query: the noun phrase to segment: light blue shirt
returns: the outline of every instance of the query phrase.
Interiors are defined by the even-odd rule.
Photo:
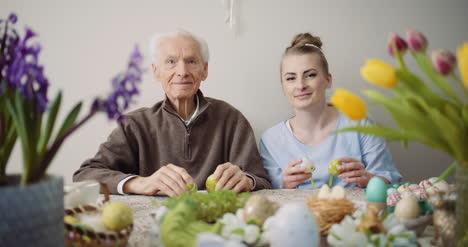
[[[317,169],[312,173],[316,188],[320,188],[324,184],[328,184],[329,177],[328,168],[328,164],[333,160],[345,157],[350,157],[361,161],[365,166],[367,171],[372,174],[384,177],[392,183],[396,183],[400,181],[401,177],[392,160],[391,155],[383,139],[368,135],[356,132],[332,133],[318,146],[309,146],[302,143],[296,139],[287,126],[289,119],[281,122],[267,130],[262,136],[260,141],[259,148],[264,166],[269,175],[274,189],[281,189],[282,182],[282,178],[281,174],[285,166],[293,160],[306,157],[312,161],[315,165]],[[350,120],[340,112],[336,124],[335,130],[349,126],[362,125],[370,125],[369,119],[362,120],[358,122]],[[339,185],[347,187],[357,186],[355,184],[343,182],[337,175],[333,180],[333,185]],[[296,187],[298,188],[311,188],[311,182],[308,180]]]

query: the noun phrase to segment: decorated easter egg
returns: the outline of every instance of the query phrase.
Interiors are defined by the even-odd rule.
[[[333,160],[329,163],[328,168],[328,170],[330,175],[335,176],[341,173],[340,172],[337,167],[343,164],[337,160]]]
[[[396,205],[401,199],[400,195],[397,193],[393,194],[389,194],[387,198],[387,206],[392,207]]]
[[[419,188],[413,191],[414,196],[415,194],[416,199],[420,200],[424,200],[427,199],[427,194],[425,190],[421,188]]]
[[[369,202],[385,203],[387,198],[387,184],[380,178],[376,176],[374,176],[369,182],[366,189],[366,197]]]
[[[420,188],[421,187],[417,184],[412,184],[407,187],[412,191],[413,191]]]
[[[305,169],[305,173],[309,173],[313,172],[316,168],[313,162],[309,159],[305,157],[304,157],[301,164],[299,164],[300,167],[304,167]]]
[[[418,217],[419,213],[419,207],[417,202],[415,198],[411,197],[404,197],[397,203],[395,209],[394,214],[396,218],[403,219],[413,219]]]
[[[400,194],[396,191],[398,190],[394,188],[388,188],[387,191],[387,195],[396,194]]]
[[[397,191],[401,194],[403,194],[404,192],[408,192],[412,191],[410,190],[408,185],[402,185],[398,187]]]
[[[449,184],[445,181],[443,180],[439,182],[434,184],[433,186],[438,188],[440,190],[438,191],[447,192],[449,191]]]
[[[426,180],[422,180],[419,184],[419,186],[425,190],[432,186],[432,183],[430,181]]]
[[[417,199],[414,193],[410,191],[407,191],[403,192],[401,195],[400,193],[401,198],[411,197],[415,199]]]

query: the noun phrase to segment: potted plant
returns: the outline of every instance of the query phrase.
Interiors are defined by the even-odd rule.
[[[369,59],[361,69],[361,74],[367,81],[392,91],[391,96],[386,96],[374,90],[364,90],[363,94],[372,101],[382,105],[391,115],[397,124],[398,128],[391,128],[378,124],[366,126],[357,126],[342,129],[338,132],[353,131],[379,136],[391,141],[401,141],[406,147],[407,141],[415,141],[448,154],[455,160],[439,177],[439,181],[456,172],[457,201],[456,210],[457,219],[456,232],[457,246],[468,246],[468,206],[466,198],[468,194],[468,154],[467,150],[468,134],[468,41],[458,48],[457,57],[448,51],[444,50],[437,50],[433,51],[430,58],[426,53],[428,42],[423,34],[414,30],[407,30],[406,35],[406,41],[395,34],[390,34],[388,49],[390,55],[394,57],[399,67],[396,68],[378,59]],[[358,120],[366,116],[366,106],[359,97],[344,89],[337,89],[332,97],[332,103],[348,117]],[[411,71],[404,62],[403,57],[408,47],[411,54],[428,80],[432,85],[427,84],[422,78]],[[457,61],[462,80],[456,74]]]
[[[67,114],[63,121],[59,124],[57,120],[63,95],[60,90],[53,100],[49,102],[48,95],[49,82],[44,72],[44,68],[39,62],[39,55],[42,47],[37,43],[33,43],[33,39],[36,35],[30,28],[26,27],[24,36],[20,35],[14,27],[18,17],[14,14],[10,14],[8,18],[0,21],[0,193],[3,197],[0,201],[0,246],[64,246],[63,203],[63,181],[61,177],[47,175],[47,170],[64,141],[99,112],[106,112],[109,118],[119,120],[123,118],[122,112],[127,109],[132,99],[138,92],[137,86],[144,71],[141,67],[143,58],[137,46],[132,53],[126,70],[112,79],[112,92],[105,98],[95,97],[91,107],[83,117],[79,117],[83,102],[78,102]],[[23,172],[19,175],[6,175],[6,167],[12,150],[17,140],[20,145],[23,161]]]

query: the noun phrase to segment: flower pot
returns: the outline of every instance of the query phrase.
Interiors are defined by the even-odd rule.
[[[468,160],[463,162],[458,162],[457,166],[456,177],[456,186],[458,200],[457,198],[456,202],[456,226],[455,228],[457,244],[456,246],[468,246]]]
[[[20,180],[20,175],[7,176],[7,185],[0,187],[0,246],[8,247],[13,246],[33,246],[35,247],[64,246],[64,226],[63,219],[64,215],[63,196],[63,181],[62,177],[48,176],[36,183],[25,186],[19,186]]]

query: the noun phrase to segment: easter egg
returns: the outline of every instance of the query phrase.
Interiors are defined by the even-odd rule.
[[[413,219],[418,217],[419,215],[419,207],[417,202],[415,198],[411,197],[405,197],[400,200],[396,205],[394,213],[395,217],[401,219]]]
[[[342,165],[342,163],[336,160],[332,160],[329,164],[328,166],[328,170],[330,175],[335,176],[339,174],[340,174],[340,172],[337,167],[341,165]]]
[[[217,184],[218,180],[214,179],[214,176],[213,174],[211,175],[207,178],[205,183],[206,189],[209,192],[215,191],[216,186],[216,182]]]
[[[385,203],[387,198],[387,184],[380,178],[376,176],[374,176],[369,182],[366,189],[366,195],[367,201],[372,202],[381,203]]]
[[[298,166],[305,168],[305,173],[309,173],[313,172],[316,168],[313,162],[309,159],[305,157],[302,159],[302,163]]]

